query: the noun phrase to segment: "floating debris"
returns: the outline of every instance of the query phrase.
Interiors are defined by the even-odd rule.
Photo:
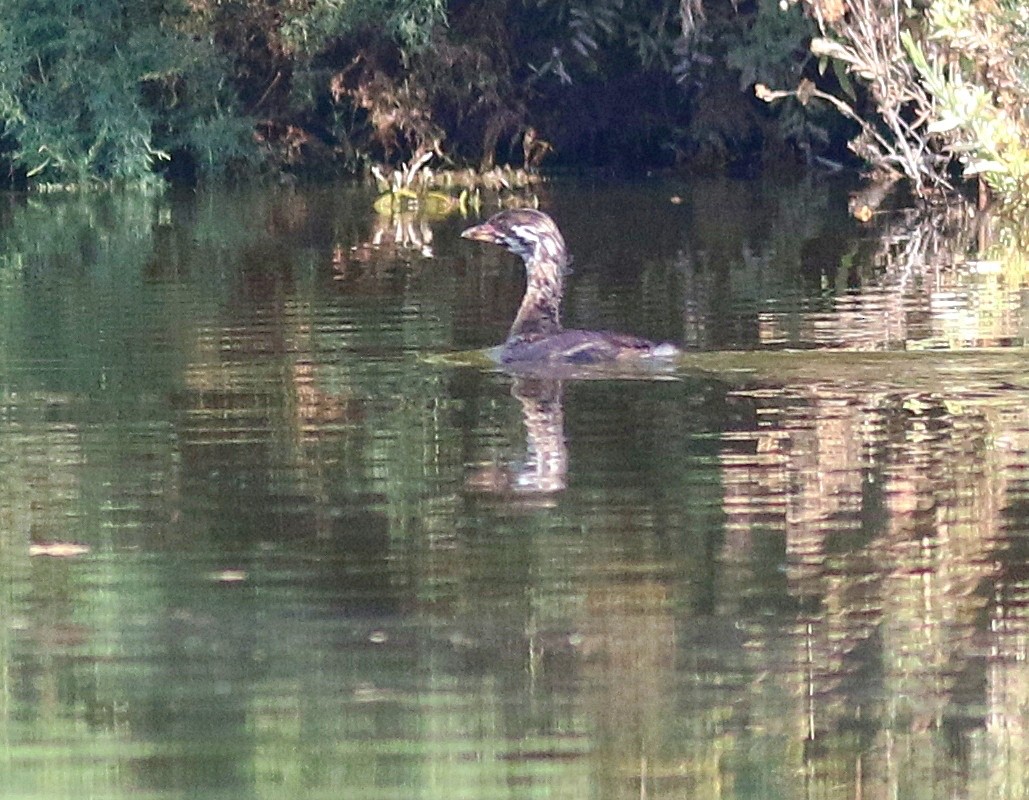
[[[429,152],[388,172],[388,167],[375,165],[370,170],[380,192],[373,206],[379,215],[418,212],[438,219],[458,211],[464,217],[471,211],[478,213],[482,205],[482,192],[495,196],[498,207],[538,205],[535,189],[544,179],[532,168],[495,167],[488,170],[433,170],[428,165],[435,153]]]
[[[226,569],[211,574],[211,579],[218,582],[225,583],[237,583],[245,581],[248,576],[246,570],[232,569]]]
[[[69,558],[84,555],[89,553],[91,549],[89,545],[73,542],[67,542],[53,541],[51,542],[38,542],[30,544],[29,549],[29,555],[33,557],[37,556],[59,558]]]

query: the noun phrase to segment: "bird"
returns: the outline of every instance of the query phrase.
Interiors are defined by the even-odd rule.
[[[607,331],[564,329],[560,319],[560,306],[564,289],[564,279],[570,261],[564,239],[557,225],[549,215],[536,209],[517,208],[501,211],[482,223],[468,228],[461,233],[462,238],[498,245],[520,257],[524,263],[527,279],[525,294],[505,342],[490,352],[496,360],[507,365],[542,364],[595,365],[668,361],[681,352],[671,343],[658,343],[632,335]]]

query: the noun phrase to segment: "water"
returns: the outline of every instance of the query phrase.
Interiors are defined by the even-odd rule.
[[[440,362],[438,355],[501,341],[520,297],[519,268],[508,255],[457,239],[463,220],[377,224],[365,192],[324,190],[6,199],[0,215],[0,733],[4,796],[23,798],[484,798],[499,797],[694,798],[1025,797],[1029,788],[1029,381],[1025,380],[1026,278],[1019,245],[958,215],[928,221],[902,211],[865,228],[848,221],[838,186],[702,183],[551,187],[542,200],[560,221],[576,257],[567,304],[568,321],[680,341],[692,351],[675,380],[545,380]]]

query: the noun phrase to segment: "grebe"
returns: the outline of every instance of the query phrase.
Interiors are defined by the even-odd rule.
[[[636,336],[603,331],[565,330],[560,323],[560,304],[563,293],[563,278],[569,263],[565,242],[557,226],[547,214],[533,209],[514,209],[500,212],[483,223],[467,229],[460,235],[464,238],[500,245],[523,259],[527,276],[526,292],[506,341],[495,352],[497,359],[504,364],[552,363],[559,364],[608,364],[616,362],[674,358],[680,351],[673,344],[658,344]]]

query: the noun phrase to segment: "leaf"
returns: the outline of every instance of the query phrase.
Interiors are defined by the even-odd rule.
[[[810,52],[817,56],[841,60],[847,63],[857,64],[860,60],[852,50],[837,42],[821,37],[816,37],[811,40],[810,47]]]
[[[395,203],[393,193],[388,191],[381,194],[373,203],[373,208],[379,215],[389,215],[393,212]]]
[[[845,65],[838,60],[834,59],[831,61],[833,70],[841,89],[853,104],[856,100],[856,91],[847,69]]]
[[[597,50],[597,44],[594,39],[584,32],[578,32],[571,40],[572,46],[584,57],[589,57],[591,51]]]
[[[963,172],[965,176],[976,175],[984,173],[991,173],[1006,174],[1008,170],[1007,166],[999,161],[986,159],[984,160],[976,161],[966,165]]]
[[[26,177],[34,177],[42,172],[50,163],[51,159],[48,157],[40,164],[26,172]]]
[[[960,127],[963,123],[962,119],[953,114],[949,114],[927,125],[926,130],[928,134],[936,134],[947,133]]]
[[[931,93],[939,95],[945,90],[946,82],[941,72],[935,67],[930,65],[920,47],[914,40],[909,31],[902,31],[900,35],[901,41],[909,57],[926,84]]]

